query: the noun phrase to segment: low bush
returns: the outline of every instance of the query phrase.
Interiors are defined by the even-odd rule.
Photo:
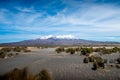
[[[89,57],[85,57],[83,61],[85,63],[89,63]]]
[[[31,52],[31,50],[24,50],[24,52]]]
[[[97,70],[97,69],[99,66],[96,61],[95,63],[94,61],[93,66],[92,70],[93,68],[93,70]]]
[[[65,51],[63,47],[59,48],[56,48],[55,52],[56,51],[58,53],[64,52]]]
[[[118,64],[116,64],[116,68],[120,69],[120,65]]]
[[[0,80],[52,80],[52,77],[48,70],[44,69],[45,70],[40,71],[40,73],[35,75],[31,74],[28,70],[28,68],[18,69],[16,68],[10,72],[7,73],[3,75],[0,75]]]
[[[12,57],[13,55],[13,53],[11,53],[7,55],[9,56],[7,57]]]
[[[120,63],[120,57],[118,58],[116,59],[118,60],[116,60],[119,65]]]
[[[81,54],[84,55],[89,56],[89,54],[93,52],[93,48],[81,48]]]
[[[94,56],[89,56],[91,57],[87,57],[89,58],[89,62],[94,62],[95,58],[94,60]]]
[[[9,52],[13,49],[11,48],[4,47],[6,48],[2,48],[0,51]]]
[[[19,53],[16,53],[16,55],[19,55]]]
[[[75,54],[75,49],[73,48],[68,48],[67,50],[66,48],[66,52],[71,54]]]
[[[0,52],[0,58],[5,58],[7,54],[6,52]]]
[[[104,63],[106,62],[100,57],[96,57],[95,55],[94,59],[93,68],[95,70],[97,70],[97,68],[101,68],[100,67],[104,69],[105,67]]]

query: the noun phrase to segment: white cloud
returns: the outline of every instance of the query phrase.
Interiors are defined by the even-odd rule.
[[[15,7],[15,9],[19,10],[21,12],[33,12],[31,13],[35,12],[34,7],[27,8],[25,7]]]
[[[10,13],[9,12],[9,10],[5,9],[0,9],[0,23],[3,24],[11,24],[11,21],[8,19],[6,14]]]
[[[70,38],[74,37],[69,35],[70,36],[60,35],[64,32],[66,32],[66,34],[71,34],[77,36],[93,37],[114,36],[119,36],[120,34],[119,32],[120,30],[120,9],[114,6],[104,4],[104,5],[93,4],[87,5],[89,4],[84,4],[78,5],[83,2],[78,3],[74,2],[72,3],[74,4],[68,3],[70,2],[63,1],[65,4],[73,6],[73,8],[69,7],[63,8],[65,9],[59,12],[55,15],[49,15],[49,14],[45,12],[41,12],[37,11],[32,7],[30,8],[26,8],[16,7],[20,12],[17,14],[11,15],[14,19],[11,21],[10,21],[8,17],[6,17],[7,13],[11,13],[11,11],[4,11],[0,12],[0,21],[5,23],[6,25],[9,21],[10,22],[15,25],[12,26],[12,28],[14,28],[17,30],[27,31],[34,32],[39,32],[48,31],[48,33],[45,35],[52,34],[50,33],[49,32],[54,31],[58,31],[59,35],[58,34],[57,38],[72,37]],[[47,38],[53,36],[51,37],[55,36],[53,34],[45,37],[42,38]],[[71,32],[76,32],[74,33],[69,33]]]

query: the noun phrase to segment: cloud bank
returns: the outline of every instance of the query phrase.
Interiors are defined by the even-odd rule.
[[[54,35],[62,38],[66,34],[72,35],[77,37],[77,38],[93,40],[104,41],[120,41],[120,32],[119,34],[120,28],[120,1],[116,0],[112,1],[112,0],[71,0],[55,0],[39,1],[41,0],[32,1],[32,0],[28,3],[29,2],[25,0],[23,1],[21,0],[21,2],[15,2],[17,1],[11,2],[1,2],[0,4],[3,5],[7,4],[7,6],[3,7],[4,6],[0,6],[0,34],[1,40],[0,38],[0,43],[5,42],[17,41],[27,39],[33,39],[42,36],[50,37],[50,35]],[[72,36],[68,36],[71,37],[72,39]]]

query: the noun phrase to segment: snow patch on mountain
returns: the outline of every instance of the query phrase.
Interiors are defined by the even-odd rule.
[[[52,38],[57,39],[75,39],[75,36],[71,35],[56,35],[58,36],[53,35],[49,35],[47,36],[43,36],[39,38],[42,39],[48,39]]]

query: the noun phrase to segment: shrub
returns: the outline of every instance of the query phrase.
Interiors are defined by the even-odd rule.
[[[112,52],[115,53],[120,51],[120,49],[118,47],[114,47],[113,49],[112,47]]]
[[[18,69],[16,68],[10,72],[7,73],[3,75],[0,75],[0,80],[52,80],[52,77],[48,70],[45,69],[43,70],[38,74],[34,75],[30,73],[29,74],[28,68]]]
[[[116,64],[116,68],[120,69],[120,65],[118,64]]]
[[[66,52],[71,54],[75,54],[75,49],[71,48],[67,48],[69,49],[66,49]]]
[[[102,58],[98,56],[94,56],[94,60],[97,62],[103,62],[103,59]]]
[[[94,56],[90,56],[89,59],[90,62],[94,62]]]
[[[106,49],[101,52],[104,54],[111,54],[112,53],[112,49]]]
[[[52,79],[51,75],[47,69],[42,70],[39,74],[39,78],[41,79],[38,80],[52,80]]]
[[[78,52],[80,51],[80,48],[74,48],[75,51]]]
[[[0,58],[6,58],[4,57],[8,54],[5,52],[0,52]]]
[[[12,57],[14,55],[11,53],[7,55],[10,57]]]
[[[104,59],[104,63],[107,63],[108,60],[106,59]]]
[[[97,70],[97,69],[99,66],[96,61],[95,63],[94,61],[93,66],[92,70],[93,68],[93,70]]]
[[[19,55],[19,53],[16,53],[16,55]]]
[[[31,52],[31,50],[24,50],[24,52]]]
[[[92,53],[93,49],[91,48],[81,48],[81,54],[84,55],[90,55],[88,54]]]
[[[14,50],[13,51],[17,52],[21,52],[21,48],[20,47],[16,47],[12,49]]]
[[[98,48],[94,49],[94,52],[100,52],[101,50],[101,48]]]
[[[118,58],[116,59],[118,60],[116,60],[119,65],[120,63],[120,57]]]
[[[88,63],[89,62],[89,58],[87,57],[85,57],[83,61],[84,63]]]
[[[93,50],[96,52],[100,52],[104,54],[110,54],[114,52],[116,52],[120,49],[116,47],[115,47],[111,49],[107,49],[104,47],[102,48],[97,48]]]
[[[58,53],[64,52],[65,51],[64,48],[57,48],[55,51]]]
[[[11,48],[2,48],[1,51],[8,52],[9,52],[13,49]]]
[[[93,68],[95,71],[97,68],[101,68],[99,67],[105,68],[104,61],[101,57],[96,57],[95,55],[94,59]]]

